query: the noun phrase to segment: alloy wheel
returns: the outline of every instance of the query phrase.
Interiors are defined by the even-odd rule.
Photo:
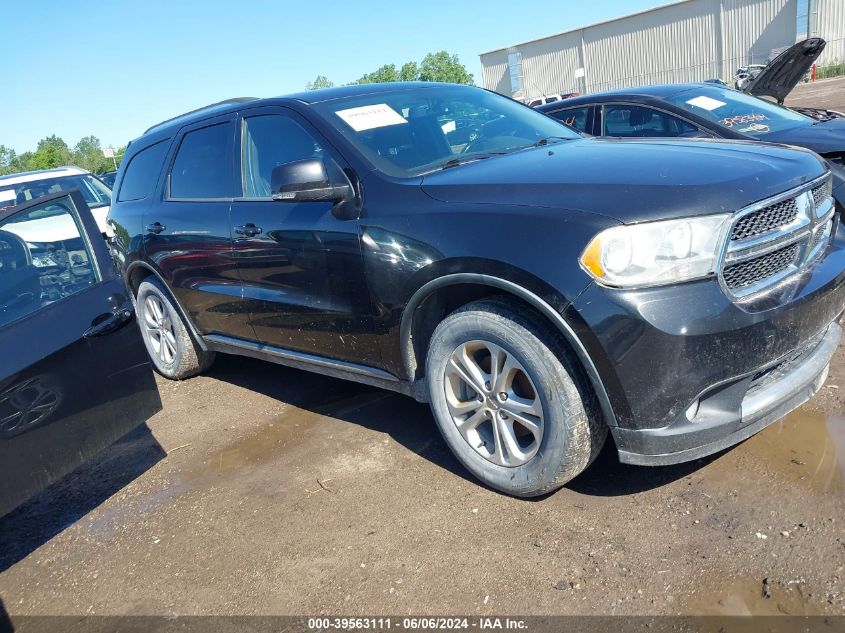
[[[172,321],[163,303],[157,296],[151,294],[146,297],[144,304],[144,320],[145,332],[154,353],[166,366],[173,363],[176,357],[177,349],[176,337]]]
[[[462,344],[453,351],[446,365],[444,385],[446,402],[453,422],[461,435],[477,453],[492,463],[507,467],[519,466],[531,460],[538,452],[544,434],[544,412],[537,388],[522,364],[505,348],[487,341],[474,340]]]

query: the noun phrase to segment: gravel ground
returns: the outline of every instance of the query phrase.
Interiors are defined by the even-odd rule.
[[[838,78],[819,81],[814,83],[799,84],[786,99],[786,105],[813,107],[820,107],[845,112],[845,78]]]
[[[489,491],[470,479],[439,438],[427,407],[395,394],[242,358],[222,357],[206,375],[178,383],[159,380],[164,410],[90,464],[0,521],[0,596],[9,614],[396,614],[845,614],[845,350],[839,348],[826,387],[804,407],[740,445],[710,458],[674,467],[646,468],[619,465],[610,443],[591,469],[560,491],[536,501],[517,500]],[[798,88],[795,99],[820,105],[819,94],[827,94],[829,108],[842,96],[842,79]]]
[[[838,350],[826,388],[806,406],[742,444],[715,457],[676,467],[646,468],[619,465],[610,446],[587,472],[558,492],[534,502],[507,498],[471,481],[439,438],[427,407],[402,396],[242,358],[222,357],[207,375],[177,383],[159,380],[164,410],[89,466],[0,522],[0,594],[10,614],[260,614],[487,613],[556,614],[845,613],[845,416],[845,350]],[[764,578],[772,597],[763,598]]]

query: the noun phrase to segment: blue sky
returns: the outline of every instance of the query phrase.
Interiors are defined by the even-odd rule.
[[[320,73],[341,85],[388,63],[419,62],[426,53],[442,50],[457,54],[480,84],[481,76],[478,53],[667,3],[667,0],[607,0],[588,2],[569,0],[489,0],[470,2],[431,0],[414,2],[313,0],[226,1],[105,0],[7,0],[2,12],[4,25],[0,46],[5,89],[0,104],[0,142],[20,152],[33,149],[40,138],[56,133],[72,145],[88,133],[99,137],[104,145],[122,145],[156,122],[209,103],[235,96],[273,96],[301,90]]]

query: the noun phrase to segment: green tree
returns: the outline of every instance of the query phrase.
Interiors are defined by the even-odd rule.
[[[313,82],[309,82],[306,86],[307,90],[315,90],[325,88],[329,88],[334,87],[335,84],[326,77],[322,75],[318,75]]]
[[[473,75],[469,73],[465,66],[461,64],[457,55],[451,55],[445,51],[441,51],[436,53],[430,53],[421,61],[419,72],[419,76],[420,80],[473,85],[474,81]]]
[[[72,157],[72,163],[77,166],[93,173],[101,173],[114,169],[114,164],[111,159],[108,159],[103,156],[101,144],[98,138],[94,136],[85,136],[76,145],[73,150]]]
[[[12,149],[0,144],[0,175],[12,173],[17,170],[15,168],[18,161],[17,153]]]
[[[427,54],[419,65],[416,61],[405,62],[398,70],[395,64],[386,64],[374,71],[363,75],[351,84],[358,84],[383,83],[402,81],[430,81],[474,85],[474,77],[459,60],[458,55],[451,55],[445,51]],[[316,84],[317,80],[311,84],[307,84],[309,88]],[[326,79],[322,75],[316,79]]]
[[[375,71],[364,75],[353,83],[358,84],[384,83],[400,81],[400,77],[399,72],[394,64],[386,64]]]
[[[416,62],[411,61],[404,64],[399,71],[399,81],[418,81],[420,77],[420,72],[419,67]]]
[[[39,141],[36,151],[28,157],[28,161],[27,169],[48,169],[70,164],[72,163],[72,153],[65,141],[54,134]]]

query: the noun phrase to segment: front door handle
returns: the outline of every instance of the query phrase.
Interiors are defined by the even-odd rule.
[[[115,309],[110,313],[104,313],[93,320],[92,326],[85,330],[83,334],[84,338],[88,339],[97,337],[114,332],[120,328],[130,320],[132,316],[132,311],[127,307],[120,307]]]
[[[263,232],[263,229],[251,223],[247,223],[247,224],[239,226],[234,227],[234,231],[238,234],[247,237],[253,237]]]
[[[154,223],[147,225],[146,230],[149,233],[158,234],[166,230],[166,227],[158,222],[154,222]]]

